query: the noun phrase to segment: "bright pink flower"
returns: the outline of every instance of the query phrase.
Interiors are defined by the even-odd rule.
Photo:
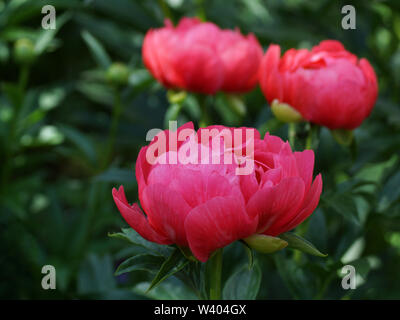
[[[310,51],[303,49],[298,50],[290,49],[280,58],[281,52],[279,45],[271,45],[264,56],[260,70],[260,86],[269,103],[275,99],[288,104],[301,113],[304,119],[317,124],[325,126],[331,129],[353,129],[359,126],[370,113],[376,101],[378,88],[375,72],[369,62],[365,59],[358,60],[356,56],[347,51],[339,41],[327,40],[322,42]]]
[[[208,94],[213,94],[220,90],[227,92],[245,92],[250,90],[257,84],[259,67],[262,56],[262,49],[254,35],[243,36],[239,31],[227,30],[221,30],[215,24],[208,22],[201,23],[197,18],[183,18],[175,28],[168,19],[164,28],[149,30],[144,39],[142,51],[144,63],[155,78],[168,88],[178,88],[190,91]]]
[[[146,215],[145,216],[137,204],[131,205],[126,200],[123,187],[113,190],[114,201],[127,223],[147,240],[161,244],[174,244],[190,248],[193,254],[201,261],[206,261],[212,252],[229,244],[236,240],[245,238],[257,233],[275,236],[294,228],[308,217],[315,209],[319,201],[322,185],[321,175],[317,176],[313,183],[314,154],[312,150],[293,153],[288,143],[284,143],[280,138],[266,134],[262,140],[257,130],[248,128],[228,128],[221,126],[213,126],[194,131],[192,123],[188,123],[173,133],[164,130],[147,146],[141,149],[136,164],[136,176],[138,184],[140,202]],[[154,151],[156,145],[164,135],[167,142],[172,135],[182,135],[185,131],[192,132],[195,139],[188,138],[178,142],[173,149],[168,144],[163,151]],[[225,137],[217,148],[201,134],[212,128],[219,137],[232,132],[232,143]],[[234,148],[232,163],[221,161],[215,164],[201,160],[212,160],[213,155],[226,153]],[[254,168],[249,175],[237,175],[236,169],[244,164],[243,159],[254,159]],[[191,143],[198,154],[189,155],[191,162],[185,164],[177,155],[187,151]],[[149,164],[149,157],[152,152],[160,162]],[[170,164],[176,155],[178,160],[176,164]],[[254,148],[248,148],[251,143]]]

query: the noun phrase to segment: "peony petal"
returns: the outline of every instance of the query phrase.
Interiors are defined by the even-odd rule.
[[[301,208],[299,212],[295,218],[289,223],[283,227],[281,233],[294,229],[298,225],[304,221],[307,217],[311,215],[316,208],[318,204],[322,190],[322,178],[320,173],[315,179],[309,191],[304,200]]]
[[[281,83],[281,76],[278,70],[280,60],[281,48],[277,45],[270,45],[265,55],[262,60],[260,67],[259,74],[260,82],[260,86],[265,96],[270,104],[274,99],[282,100],[283,94]]]
[[[291,177],[282,179],[280,183],[274,187],[268,184],[254,194],[245,207],[250,217],[259,216],[259,221],[257,231],[270,235],[275,236],[277,227],[281,224],[285,224],[292,219],[294,214],[298,211],[299,207],[302,203],[304,195],[304,181],[299,177]]]
[[[174,69],[184,81],[183,89],[206,94],[215,94],[220,88],[223,82],[223,67],[221,61],[212,48],[200,44],[197,42],[192,41],[180,44],[179,50],[176,48],[173,58],[173,63]]]
[[[305,192],[307,193],[311,185],[313,174],[315,158],[313,150],[306,150],[302,152],[295,152],[294,155],[296,160],[298,172],[300,176],[303,180],[305,185]]]
[[[153,184],[145,187],[143,194],[143,200],[147,205],[147,212],[148,220],[151,226],[160,233],[164,234],[175,243],[182,246],[187,246],[187,241],[184,226],[185,219],[191,208],[183,198],[181,195],[164,184]]]
[[[161,244],[170,244],[173,242],[161,234],[156,232],[150,225],[144,214],[136,203],[131,206],[128,202],[125,195],[123,186],[119,187],[118,191],[113,187],[112,194],[115,202],[121,214],[127,223],[145,239],[149,241],[155,242]]]
[[[255,232],[257,220],[249,218],[244,208],[243,199],[235,196],[229,196],[227,197],[216,197],[197,207],[192,210],[187,217],[185,223],[185,227],[190,249],[197,259],[203,262],[207,261],[212,252],[229,244],[236,240],[248,237]]]

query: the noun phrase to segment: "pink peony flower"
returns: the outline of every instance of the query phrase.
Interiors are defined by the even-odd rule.
[[[256,86],[258,79],[258,72],[263,52],[261,47],[254,35],[243,36],[238,30],[221,30],[215,24],[208,22],[201,23],[197,18],[183,18],[175,28],[168,19],[163,28],[149,30],[144,39],[142,51],[143,59],[145,65],[156,79],[168,88],[177,88],[200,93],[213,94],[220,90],[227,92],[247,92]]]
[[[359,126],[365,118],[369,116],[377,97],[377,81],[375,73],[369,62],[365,59],[358,60],[356,56],[347,51],[339,41],[327,40],[322,42],[310,51],[306,49],[290,49],[281,57],[281,48],[277,45],[271,45],[264,56],[260,70],[260,86],[269,103],[276,99],[280,102],[288,104],[299,112],[303,118],[311,122],[333,129],[353,129]]]
[[[117,207],[128,224],[147,240],[161,244],[176,244],[183,247],[188,247],[199,261],[206,261],[212,252],[235,241],[256,234],[276,236],[294,228],[308,217],[316,209],[322,189],[322,181],[320,173],[313,182],[314,154],[312,150],[300,152],[292,152],[290,145],[279,138],[268,134],[262,140],[257,130],[250,128],[229,128],[221,126],[212,126],[194,131],[192,123],[187,123],[175,132],[163,131],[147,146],[141,149],[136,164],[136,176],[138,183],[139,197],[144,213],[137,204],[129,205],[122,186],[117,191],[114,187],[112,193]],[[253,169],[245,174],[238,174],[237,168],[245,166],[246,161],[252,161]],[[177,144],[168,144],[160,149],[161,143],[173,140],[178,137]],[[213,132],[212,138],[206,137],[208,132]],[[215,141],[222,143],[213,145]]]

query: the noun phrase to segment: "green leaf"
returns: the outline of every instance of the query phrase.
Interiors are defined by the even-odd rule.
[[[87,31],[86,30],[81,33],[82,37],[88,46],[91,52],[93,57],[96,61],[99,67],[100,67],[106,70],[111,64],[111,60],[106,51],[100,42],[93,36]]]
[[[225,98],[229,107],[231,108],[233,112],[235,112],[238,116],[242,117],[246,115],[247,111],[247,108],[243,97],[238,95],[229,94],[225,94]]]
[[[315,246],[305,239],[299,236],[292,233],[285,233],[278,236],[282,239],[288,242],[288,246],[289,248],[296,249],[309,254],[316,256],[322,257],[326,257],[327,255],[320,252]]]
[[[141,236],[134,230],[130,228],[122,228],[122,233],[109,233],[108,236],[122,239],[128,241],[133,244],[140,246],[148,250],[157,255],[167,257],[171,256],[172,247],[165,245],[160,245],[146,240]]]
[[[140,254],[130,258],[126,260],[120,264],[115,272],[116,277],[117,276],[128,272],[137,271],[139,270],[153,272],[160,268],[164,260],[162,257],[154,255],[148,254]]]
[[[169,121],[176,121],[180,112],[182,108],[182,106],[183,105],[174,103],[169,106],[165,114],[165,118],[164,123],[165,128],[168,128],[169,124]]]
[[[249,270],[247,265],[242,266],[239,270],[230,276],[225,285],[223,291],[223,298],[229,300],[254,300],[257,296],[260,287],[262,275],[261,270],[256,262],[253,269]]]
[[[400,187],[399,189],[400,181],[400,172],[397,172],[397,173],[390,177],[386,183],[385,184],[381,193],[381,196],[379,206],[380,211],[383,211],[391,206],[394,202],[400,198]]]
[[[246,252],[248,256],[248,266],[250,270],[254,267],[254,252],[252,248],[244,241],[241,241],[241,242],[245,248]]]
[[[321,201],[324,206],[328,209],[332,209],[336,212],[343,216],[344,218],[353,223],[357,226],[360,226],[360,222],[358,214],[358,210],[355,201],[354,195],[348,192],[346,193],[342,192],[340,193],[330,194],[328,193],[321,197]]]
[[[60,131],[64,134],[66,138],[72,142],[77,148],[81,150],[88,159],[94,164],[97,158],[96,152],[93,143],[89,140],[90,139],[76,129],[75,128],[64,125],[60,125],[59,127]]]
[[[68,13],[66,13],[57,18],[57,29],[42,30],[35,44],[35,48],[34,49],[35,53],[38,55],[42,54],[48,47],[54,38],[56,34],[66,22],[70,19],[71,15]]]
[[[170,278],[164,281],[162,286],[155,287],[154,289],[149,292],[148,288],[150,284],[149,282],[142,282],[137,284],[133,289],[134,292],[141,295],[151,299],[162,300],[193,300],[197,299],[197,298],[192,289],[185,285],[177,279],[173,278]]]
[[[272,256],[273,258],[278,272],[283,281],[290,292],[295,299],[310,299],[313,295],[312,296],[313,288],[313,284],[309,272],[304,266],[300,266],[286,255],[284,251],[276,253]]]
[[[122,184],[123,183],[130,184],[135,183],[135,180],[134,173],[133,169],[132,169],[111,168],[106,171],[94,177],[94,181],[96,181],[118,183]]]
[[[112,268],[113,270],[111,255],[106,255],[102,257],[94,254],[90,254],[85,260],[81,266],[78,275],[78,294],[85,294],[103,292],[107,292],[114,289],[116,285],[115,279],[112,274]]]
[[[155,287],[163,281],[177,272],[184,268],[189,262],[182,254],[179,248],[178,250],[178,247],[162,265],[154,279],[152,281],[147,291],[149,291]]]

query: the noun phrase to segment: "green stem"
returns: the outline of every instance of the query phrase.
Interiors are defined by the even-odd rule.
[[[207,100],[207,96],[199,95],[198,98],[201,110],[201,117],[199,123],[199,127],[204,127],[208,126],[210,122],[210,118],[208,113]]]
[[[112,113],[112,120],[109,132],[108,139],[106,147],[105,156],[104,154],[103,162],[101,166],[101,170],[104,170],[105,168],[108,164],[110,160],[113,151],[117,133],[119,121],[122,111],[121,97],[121,93],[119,88],[115,88],[114,99],[114,103]]]
[[[312,127],[311,127],[308,133],[306,140],[305,149],[314,149],[312,148],[313,146],[313,131]]]
[[[296,129],[296,123],[289,123],[288,126],[288,136],[289,142],[293,150],[295,149],[295,145]]]
[[[222,269],[223,253],[223,249],[219,249],[210,260],[211,265],[210,282],[210,300],[217,300],[221,299],[221,277]]]
[[[309,123],[308,126],[308,134],[306,139],[305,148],[305,149],[309,149],[311,150],[318,147],[319,138],[319,134],[320,128],[319,126],[311,123]]]
[[[159,7],[160,7],[163,14],[165,18],[166,18],[170,19],[173,24],[173,21],[171,11],[170,11],[168,6],[165,2],[165,0],[158,0]]]
[[[202,21],[206,21],[206,13],[205,13],[203,0],[196,0],[197,12],[196,14],[198,18]]]

